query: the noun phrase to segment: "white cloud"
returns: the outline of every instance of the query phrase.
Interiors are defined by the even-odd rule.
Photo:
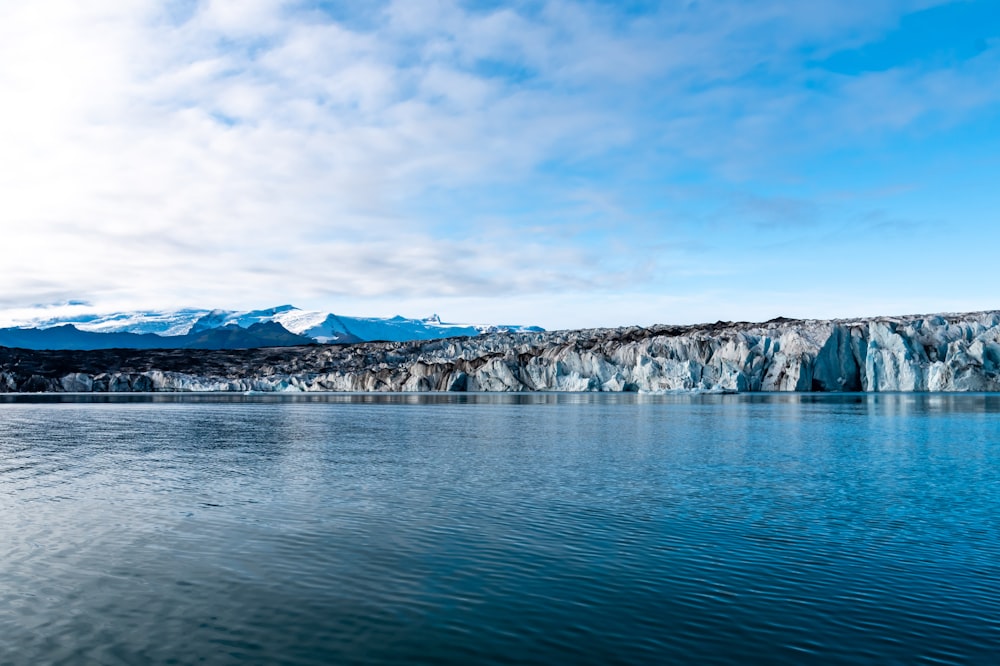
[[[775,163],[761,151],[783,133],[806,134],[821,124],[849,129],[857,116],[872,117],[874,101],[893,95],[901,101],[879,121],[891,131],[939,108],[961,114],[996,102],[996,93],[983,88],[996,54],[954,72],[894,72],[842,82],[832,79],[821,97],[802,91],[799,48],[825,49],[845,35],[873,35],[893,25],[903,10],[926,4],[884,0],[856,7],[848,3],[722,2],[631,18],[567,0],[477,12],[451,0],[390,2],[356,27],[296,2],[215,0],[182,6],[135,0],[43,1],[0,6],[0,186],[5,254],[2,270],[7,305],[76,298],[138,306],[180,304],[255,307],[278,301],[376,299],[401,306],[441,299],[539,298],[632,284],[652,288],[651,273],[688,270],[679,258],[644,257],[644,250],[667,240],[610,232],[617,223],[644,227],[626,207],[595,203],[622,199],[600,177],[547,175],[552,168],[588,168],[621,150],[665,172],[687,162],[734,180]],[[486,188],[548,207],[514,219],[476,205],[476,192]],[[577,234],[585,226],[561,213],[585,189],[604,230]],[[744,79],[761,66],[790,82],[760,87]],[[431,196],[470,202],[468,210],[424,208]],[[545,231],[528,240],[517,230],[534,224]]]

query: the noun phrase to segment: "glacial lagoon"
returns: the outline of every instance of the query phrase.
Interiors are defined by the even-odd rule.
[[[276,663],[281,664],[499,664],[992,663],[1000,650],[1000,396],[989,394],[746,394],[733,395],[513,394],[331,395],[250,395],[0,396],[0,664]]]

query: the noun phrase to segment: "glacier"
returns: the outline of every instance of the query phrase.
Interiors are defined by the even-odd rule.
[[[625,391],[646,392],[689,391],[824,391],[1000,391],[1000,311],[833,320],[774,320],[762,323],[728,322],[691,326],[664,326],[558,331],[495,332],[472,337],[240,350],[178,350],[66,352],[0,349],[0,392],[65,391],[75,392],[164,391]]]

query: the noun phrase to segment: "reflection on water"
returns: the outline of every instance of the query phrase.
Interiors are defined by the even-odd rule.
[[[410,405],[469,404],[539,405],[544,404],[779,404],[864,405],[874,408],[900,410],[937,408],[949,411],[973,411],[996,412],[1000,405],[1000,393],[893,392],[873,393],[714,393],[679,392],[657,393],[578,393],[556,392],[469,393],[461,392],[374,393],[228,392],[180,393],[0,393],[0,404],[119,404],[124,403],[147,404],[153,403],[210,404],[301,404],[305,403]]]
[[[0,397],[0,663],[595,663],[991,663],[1000,643],[1000,395],[936,394],[760,395],[512,394],[128,395]]]

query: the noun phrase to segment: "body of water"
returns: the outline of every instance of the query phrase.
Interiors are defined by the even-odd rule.
[[[628,394],[448,395],[124,397],[6,396],[0,403],[0,664],[275,664],[838,663],[905,664],[996,663],[1000,653],[1000,396],[931,394],[650,396]]]

